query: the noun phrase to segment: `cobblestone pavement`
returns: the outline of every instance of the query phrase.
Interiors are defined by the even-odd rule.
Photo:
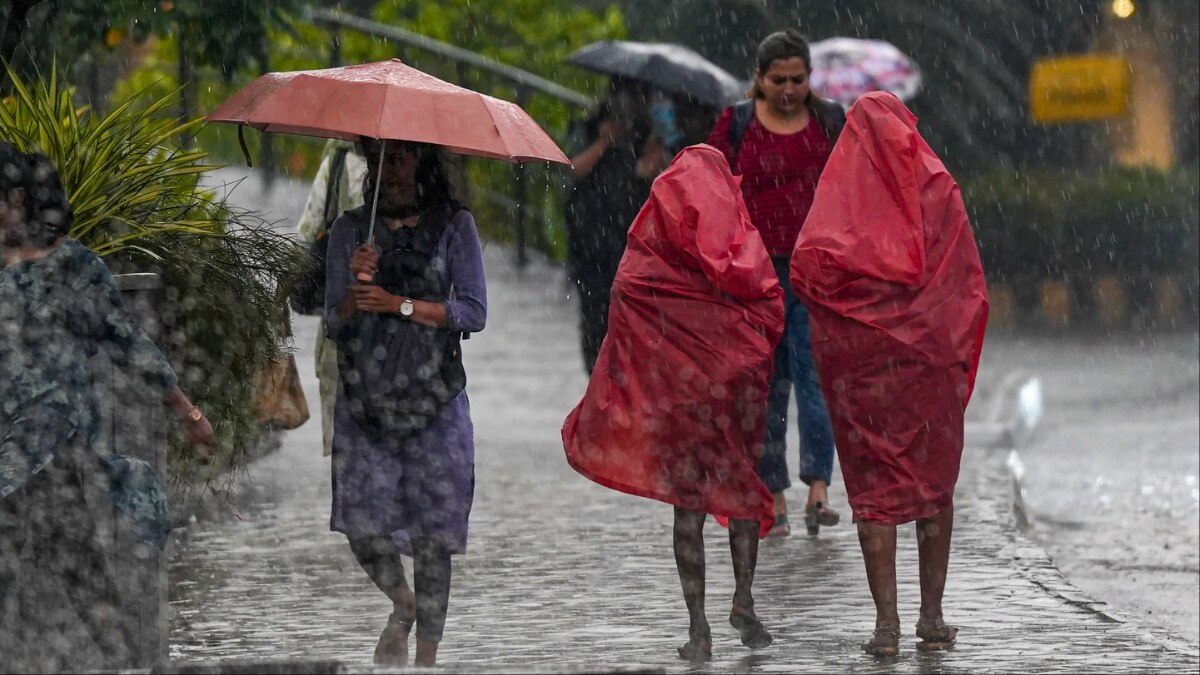
[[[559,435],[562,421],[586,388],[575,327],[575,309],[559,269],[536,262],[518,275],[509,252],[492,245],[486,252],[491,310],[487,330],[464,344],[477,442],[477,484],[468,555],[455,557],[450,615],[439,660],[450,671],[588,671],[645,668],[668,672],[1076,672],[1199,671],[1197,644],[1114,618],[1063,580],[1044,553],[1013,526],[1013,493],[1002,449],[968,448],[959,485],[956,528],[945,606],[947,620],[962,627],[956,650],[918,655],[912,630],[918,607],[916,548],[911,528],[902,529],[899,557],[901,615],[905,633],[900,657],[876,662],[858,649],[873,625],[873,609],[841,485],[830,495],[847,522],[810,539],[802,534],[762,544],[755,588],[757,609],[777,640],[772,647],[750,655],[724,620],[733,591],[726,533],[711,521],[706,529],[709,619],[714,629],[714,661],[698,670],[676,659],[674,648],[686,640],[686,615],[671,553],[671,507],[601,488],[573,472],[566,464]],[[280,451],[255,462],[224,519],[194,524],[178,535],[171,567],[171,656],[175,665],[256,660],[337,660],[353,670],[370,671],[371,652],[391,606],[356,565],[342,536],[329,532],[329,461],[321,455],[317,418],[284,436]],[[295,324],[299,363],[312,410],[319,410],[311,359],[316,319],[299,317]],[[971,415],[982,415],[1004,374],[985,365]],[[802,503],[803,492],[793,487],[790,500]],[[795,436],[788,460],[796,462]]]
[[[666,505],[609,491],[578,476],[565,463],[558,433],[562,420],[584,391],[571,302],[558,270],[536,264],[520,276],[512,268],[507,252],[493,246],[487,253],[492,308],[488,329],[465,344],[478,448],[477,489],[469,554],[455,559],[452,605],[440,661],[451,670],[660,668],[672,673],[691,671],[673,652],[686,639],[686,619],[670,547],[671,509]],[[709,616],[714,629],[714,662],[703,669],[712,672],[921,672],[1198,670],[1197,646],[1112,619],[1063,582],[1043,553],[1011,526],[1011,495],[1000,451],[971,449],[965,461],[946,604],[947,619],[962,627],[958,648],[942,654],[917,654],[911,633],[918,606],[915,543],[910,529],[903,530],[899,561],[904,639],[900,658],[876,662],[857,647],[872,627],[872,610],[853,527],[825,528],[817,539],[798,535],[763,544],[755,591],[760,615],[777,636],[775,645],[751,656],[724,621],[733,588],[725,532],[711,522],[706,530],[709,567]],[[342,537],[328,531],[328,460],[321,456],[317,419],[284,437],[281,450],[255,463],[229,519],[194,525],[183,534],[171,567],[172,659],[186,661],[266,659],[336,659],[354,668],[369,669],[371,651],[390,607],[355,564]],[[314,319],[297,320],[298,355],[313,410],[317,410],[311,360]],[[985,372],[980,385],[984,400],[996,375]],[[845,509],[845,494],[835,488],[833,501]]]

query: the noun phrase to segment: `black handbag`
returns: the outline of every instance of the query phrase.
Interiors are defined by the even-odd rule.
[[[466,377],[461,351],[462,332],[416,324],[401,316],[360,313],[337,338],[340,377],[351,415],[363,429],[374,435],[400,440],[425,429],[439,417],[445,407],[465,389]],[[456,203],[448,203],[425,215],[417,227],[396,232],[390,246],[382,246],[376,283],[392,294],[433,302],[443,302],[451,298],[452,292],[432,264],[436,247],[452,217],[462,206]],[[359,240],[366,240],[366,220],[364,216],[360,222]]]

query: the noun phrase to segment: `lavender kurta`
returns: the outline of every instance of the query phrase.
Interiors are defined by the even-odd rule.
[[[355,537],[389,534],[403,553],[411,555],[411,537],[430,537],[440,540],[450,553],[465,553],[470,508],[474,489],[474,455],[473,428],[466,391],[459,394],[430,427],[402,441],[382,440],[365,432],[352,417],[344,390],[339,385],[335,410],[332,464],[333,490],[331,529]],[[485,277],[480,242],[472,215],[461,209],[446,227],[436,249],[434,265],[454,289],[454,298],[447,302],[448,329],[471,333],[484,329],[487,309]],[[335,308],[344,299],[354,281],[349,268],[350,256],[359,243],[353,216],[343,215],[333,224],[328,245],[326,315],[329,335],[336,335],[346,322],[338,317]]]

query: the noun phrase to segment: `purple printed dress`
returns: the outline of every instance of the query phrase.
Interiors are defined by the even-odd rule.
[[[411,538],[435,538],[452,554],[465,553],[469,518],[474,489],[474,440],[467,393],[463,391],[445,407],[431,426],[401,441],[370,434],[359,425],[351,413],[344,389],[339,385],[335,407],[332,465],[333,495],[330,528],[351,537],[390,535],[401,552],[411,556]],[[447,302],[448,329],[469,333],[480,332],[485,326],[487,309],[485,277],[479,238],[471,213],[459,209],[445,229],[436,247],[434,266],[454,290],[454,297]],[[330,231],[327,258],[326,315],[329,336],[337,335],[346,323],[335,312],[354,282],[349,266],[350,255],[358,245],[354,211],[337,219]]]

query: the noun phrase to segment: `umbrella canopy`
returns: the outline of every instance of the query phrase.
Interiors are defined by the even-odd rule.
[[[892,44],[883,41],[836,37],[810,44],[812,63],[811,85],[824,96],[837,101],[847,108],[869,91],[887,91],[906,101],[912,98],[920,90],[921,74],[912,60]]]
[[[590,44],[573,53],[567,59],[573,64],[592,71],[641,81],[668,92],[690,96],[697,101],[719,107],[724,107],[744,97],[745,86],[732,75],[691,49],[678,44],[634,42],[610,40]]]
[[[548,161],[570,165],[570,161],[543,129],[519,106],[444,81],[395,60],[319,70],[267,73],[243,88],[207,116],[208,121],[240,124],[268,132],[279,132],[355,141],[362,137],[430,143],[444,146],[452,152],[515,162]]]

